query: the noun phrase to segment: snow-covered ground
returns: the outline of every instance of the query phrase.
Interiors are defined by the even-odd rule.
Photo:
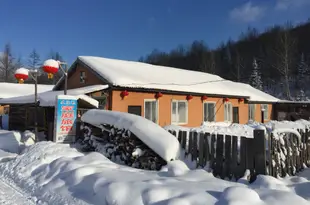
[[[172,161],[167,160],[169,164],[158,171],[149,171],[137,169],[114,163],[100,153],[92,152],[87,154],[79,152],[73,145],[63,144],[58,144],[51,142],[41,142],[34,144],[33,134],[27,131],[22,133],[7,131],[0,131],[0,204],[57,204],[82,205],[86,204],[115,205],[220,205],[250,204],[259,205],[273,205],[310,204],[310,169],[305,169],[299,176],[282,178],[277,179],[269,176],[258,176],[257,180],[250,185],[247,181],[247,174],[237,182],[223,180],[216,178],[209,172],[202,169],[190,170],[184,162],[178,160]],[[166,151],[170,146],[162,144],[160,136],[156,141],[151,134],[147,136],[143,130],[149,128],[153,130],[157,128],[150,124],[144,128],[142,121],[137,121],[137,118],[130,117],[127,121],[120,121],[114,114],[108,113],[113,123],[104,121],[99,123],[111,123],[118,127],[136,131],[141,139],[150,145],[156,143],[156,151],[171,155],[174,154]],[[214,132],[222,131],[241,134],[250,133],[261,124],[233,126],[219,123],[212,125],[204,125],[203,130],[208,129]],[[310,123],[303,121],[292,123],[283,123],[271,122],[264,126],[268,129],[297,128],[301,129],[307,127]],[[98,122],[97,113],[90,112],[88,117],[84,117],[84,120]],[[169,140],[174,143],[173,139]]]
[[[261,176],[252,184],[247,184],[243,178],[238,182],[230,182],[216,178],[210,173],[203,170],[190,170],[180,161],[171,162],[160,171],[144,171],[116,164],[112,162],[99,153],[82,154],[69,145],[57,144],[50,142],[41,142],[26,148],[13,160],[0,163],[0,189],[0,199],[8,204],[93,204],[108,205],[112,204],[133,205],[147,204],[152,205],[181,205],[185,204],[202,205],[250,204],[261,205],[269,204],[273,205],[310,204],[310,170],[306,170],[297,177],[290,177],[283,179],[277,179],[267,176]]]

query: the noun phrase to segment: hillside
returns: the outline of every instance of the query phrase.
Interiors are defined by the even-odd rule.
[[[260,33],[254,28],[248,28],[247,32],[241,34],[237,41],[229,40],[220,44],[217,48],[212,50],[202,41],[194,41],[191,45],[187,46],[181,45],[169,52],[163,52],[156,50],[140,59],[140,61],[158,65],[163,65],[177,67],[185,69],[205,72],[217,74],[224,78],[240,82],[249,83],[258,88],[283,99],[307,100],[303,93],[307,96],[310,96],[310,90],[306,86],[310,81],[310,73],[309,69],[310,61],[310,20],[309,22],[294,26],[288,23],[282,26],[275,26]]]

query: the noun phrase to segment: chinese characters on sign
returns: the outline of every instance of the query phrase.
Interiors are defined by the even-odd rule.
[[[57,142],[62,142],[67,143],[74,142],[76,131],[77,106],[77,101],[74,97],[66,95],[58,95],[56,99],[57,99],[57,105],[55,111],[55,123],[56,127],[54,137],[54,141]]]

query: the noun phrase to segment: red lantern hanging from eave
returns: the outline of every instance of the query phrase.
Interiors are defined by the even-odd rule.
[[[28,79],[29,73],[28,69],[24,68],[20,68],[16,70],[14,75],[15,77],[18,81],[18,83],[23,84],[21,83],[25,83],[23,82]]]
[[[201,101],[204,101],[208,99],[209,98],[205,95],[201,97]]]
[[[229,98],[224,98],[223,101],[225,102],[229,102]]]
[[[122,99],[125,99],[129,94],[130,93],[126,90],[125,90],[121,92],[120,95]]]
[[[192,95],[188,95],[186,98],[187,101],[189,101],[193,99],[193,96]]]
[[[58,72],[59,68],[59,62],[53,59],[48,59],[50,60],[46,60],[43,65],[43,68],[44,72],[48,73],[48,79],[52,79],[55,73],[56,74]]]
[[[155,94],[155,98],[158,99],[162,97],[164,95],[160,92],[159,92]]]
[[[239,99],[238,100],[239,104],[240,103],[244,102],[244,100],[245,99],[241,98]]]

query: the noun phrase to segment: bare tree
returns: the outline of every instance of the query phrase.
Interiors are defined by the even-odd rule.
[[[290,78],[291,70],[293,69],[294,57],[296,49],[296,40],[291,36],[290,31],[291,27],[290,24],[287,24],[286,28],[282,31],[279,32],[279,36],[277,46],[276,50],[275,48],[275,52],[277,59],[277,64],[273,65],[279,72],[282,76],[284,80],[284,89],[285,95],[287,99],[291,99],[290,84]]]
[[[242,57],[241,57],[239,52],[237,49],[235,52],[235,59],[233,65],[231,67],[231,71],[235,78],[237,82],[241,82],[242,75],[241,73],[244,68],[244,61]]]
[[[209,66],[208,64],[209,69],[209,73],[214,74],[216,73],[216,62],[215,55],[214,51],[210,51],[209,54],[209,61],[208,59]]]
[[[38,69],[36,68],[40,67],[41,63],[40,56],[35,49],[33,49],[29,56],[28,65],[31,69]]]
[[[5,46],[4,51],[0,57],[0,69],[2,73],[2,80],[5,80],[3,81],[8,82],[10,80],[10,76],[13,72],[14,68],[14,59],[12,55],[11,47],[9,43],[8,42]]]

